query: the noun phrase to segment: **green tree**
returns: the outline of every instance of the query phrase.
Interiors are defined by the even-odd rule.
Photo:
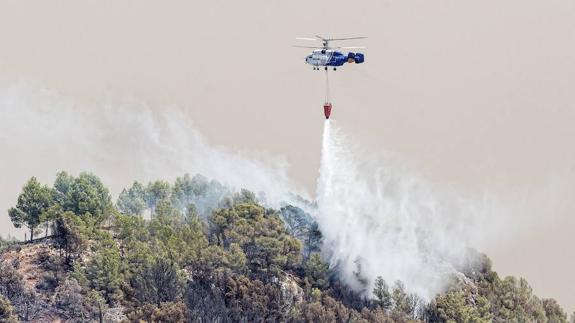
[[[87,245],[87,240],[82,219],[73,213],[69,211],[59,215],[56,219],[54,225],[54,243],[57,248],[64,251],[65,260],[66,264],[70,265],[72,259],[83,251]]]
[[[148,264],[134,275],[132,279],[132,285],[135,291],[135,295],[141,304],[146,303],[152,303],[159,307],[164,302],[173,302],[178,300],[182,294],[184,285],[184,281],[183,276],[177,264],[171,260],[160,257],[156,257],[152,262]]]
[[[478,311],[478,307],[473,306],[473,304],[468,302],[466,299],[464,291],[460,290],[452,290],[436,297],[431,303],[428,308],[428,319],[432,322],[460,322],[487,323],[492,321],[490,316],[484,316]]]
[[[200,220],[198,216],[194,214],[190,214],[194,208],[188,208],[188,215],[184,223],[178,226],[178,237],[182,240],[183,248],[181,252],[181,260],[180,264],[183,266],[190,265],[198,265],[201,260],[202,254],[208,246],[208,240],[204,230],[204,223]]]
[[[187,223],[191,223],[196,221],[200,221],[201,222],[197,208],[195,205],[196,204],[189,204],[186,209],[186,212],[184,218],[184,222]]]
[[[392,305],[392,297],[387,284],[383,278],[380,275],[375,281],[375,286],[373,290],[373,293],[377,300],[378,305],[385,310],[391,309]]]
[[[555,299],[543,299],[542,303],[549,323],[567,323],[567,316]]]
[[[100,241],[95,254],[86,269],[86,277],[92,288],[102,292],[105,298],[109,302],[116,302],[122,298],[122,293],[120,289],[123,282],[123,278],[121,273],[122,263],[118,248],[113,240],[105,237]]]
[[[329,268],[328,264],[324,262],[320,254],[318,253],[313,253],[306,262],[304,267],[305,271],[305,275],[307,280],[313,288],[318,288],[323,291],[329,287],[329,279],[328,274]]]
[[[84,172],[77,177],[67,190],[66,197],[66,201],[64,207],[65,211],[71,211],[85,219],[88,219],[96,224],[99,224],[108,219],[114,209],[108,189],[104,186],[99,178],[93,174]]]
[[[393,288],[391,293],[391,297],[393,305],[393,312],[400,313],[406,315],[411,318],[416,318],[416,313],[417,307],[420,301],[418,297],[414,294],[408,294],[405,289],[404,284],[400,281],[396,281]]]
[[[101,293],[97,292],[98,291],[92,289],[88,292],[84,298],[84,310],[88,318],[95,319],[100,323],[104,323],[104,314],[107,308],[106,300],[102,297]]]
[[[171,196],[173,204],[179,209],[184,212],[188,212],[187,211],[188,206],[194,202],[196,196],[200,194],[200,188],[196,186],[193,180],[188,173],[181,177],[177,177],[173,187]]]
[[[241,248],[238,243],[232,243],[229,248],[228,257],[227,256],[229,267],[234,271],[241,274],[245,272],[247,268],[247,259],[245,254]]]
[[[40,218],[40,223],[44,223],[45,237],[49,236],[48,235],[49,229],[51,226],[53,232],[53,226],[54,222],[61,213],[63,213],[63,210],[60,204],[54,204],[47,209],[43,212],[41,213]]]
[[[124,214],[131,215],[142,215],[142,214],[146,207],[146,191],[143,185],[136,181],[135,181],[129,189],[123,189],[118,198],[117,204],[118,210]]]
[[[169,199],[171,193],[170,184],[164,181],[155,181],[148,183],[146,188],[145,195],[145,200],[147,205],[150,209],[151,216],[153,217],[156,212],[156,206],[160,201]]]
[[[307,237],[305,243],[306,259],[312,252],[320,252],[323,241],[323,236],[320,230],[317,222],[313,222],[310,227],[307,233]]]
[[[119,214],[115,218],[114,225],[115,223],[115,230],[117,238],[125,242],[126,243],[134,240],[145,241],[149,239],[149,233],[148,229],[146,225],[146,221],[140,217],[136,217],[132,216]]]
[[[289,270],[301,264],[301,245],[298,240],[288,235],[279,215],[274,211],[265,209],[255,203],[241,203],[229,208],[221,209],[213,213],[210,219],[211,240],[227,250],[232,243],[236,243],[243,249],[248,261],[248,266],[253,273],[261,276],[260,278],[265,280],[264,276],[269,277],[278,274],[283,270]]]
[[[308,236],[312,221],[311,216],[302,209],[291,205],[288,205],[281,208],[280,211],[283,220],[286,226],[288,233],[302,241],[306,240]]]
[[[54,198],[56,202],[62,206],[66,204],[67,195],[70,188],[74,182],[74,177],[70,175],[64,171],[62,171],[57,173],[55,181],[53,186],[54,188]]]
[[[255,204],[257,203],[257,199],[254,193],[246,189],[241,189],[240,192],[237,192],[233,194],[233,201],[234,205],[237,204]]]
[[[40,184],[36,178],[32,177],[24,186],[21,193],[18,198],[16,206],[9,209],[8,213],[14,226],[19,229],[24,224],[30,231],[30,241],[33,241],[34,235],[34,230],[41,224],[41,214],[47,210],[53,203],[51,190],[47,186]]]
[[[545,321],[545,310],[540,300],[532,294],[532,289],[524,278],[519,279],[509,276],[501,280],[496,275],[492,282],[488,285],[489,289],[485,290],[487,297],[493,302],[493,311],[496,317],[505,320],[510,320],[515,319],[521,321],[528,321],[532,320]]]
[[[179,211],[175,208],[173,206],[170,200],[168,199],[164,199],[159,201],[158,202],[155,209],[155,216],[159,218],[163,217],[167,219],[164,220],[178,220],[178,222],[181,218]]]

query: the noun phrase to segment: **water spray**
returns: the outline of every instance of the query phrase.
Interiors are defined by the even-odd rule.
[[[324,123],[321,161],[317,189],[318,210],[315,216],[324,236],[324,254],[330,265],[350,287],[370,297],[375,279],[380,275],[391,285],[398,280],[404,283],[407,290],[428,301],[444,289],[451,275],[457,274],[456,265],[464,261],[469,233],[473,225],[465,215],[465,206],[432,190],[415,176],[384,160],[373,163],[368,162],[346,139],[338,125],[327,118]]]

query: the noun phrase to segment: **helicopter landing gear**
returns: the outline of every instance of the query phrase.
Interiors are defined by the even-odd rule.
[[[323,68],[327,71],[328,69],[327,65],[326,67]]]
[[[338,68],[334,67],[333,70],[336,71],[337,69]]]

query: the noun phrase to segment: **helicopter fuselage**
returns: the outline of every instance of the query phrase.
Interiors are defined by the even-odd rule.
[[[341,66],[346,63],[364,63],[364,55],[360,53],[354,53],[350,52],[346,55],[338,51],[327,49],[317,49],[319,50],[314,50],[311,54],[307,56],[305,60],[307,64],[314,66]]]

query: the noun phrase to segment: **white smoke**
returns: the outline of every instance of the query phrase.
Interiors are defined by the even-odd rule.
[[[469,245],[483,250],[514,239],[518,230],[528,232],[533,226],[544,227],[559,221],[559,214],[566,214],[574,210],[572,199],[574,175],[557,177],[544,188],[513,195],[497,194],[473,202],[430,186],[389,158],[375,159],[378,153],[364,152],[347,139],[339,128],[327,121],[324,130],[320,174],[317,190],[318,209],[314,214],[325,237],[325,249],[333,265],[337,265],[347,283],[359,290],[371,291],[374,279],[381,275],[389,284],[400,279],[409,291],[429,299],[442,290],[447,276],[456,271],[452,265],[464,260],[465,250]],[[306,194],[289,179],[287,161],[257,152],[241,152],[210,144],[196,128],[184,109],[176,107],[152,107],[135,102],[80,105],[53,92],[19,84],[0,87],[0,212],[13,205],[24,182],[32,175],[50,184],[57,171],[65,170],[75,174],[81,171],[89,171],[99,175],[115,195],[136,180],[144,182],[155,179],[171,180],[186,173],[200,173],[235,188],[246,188],[257,193],[265,192],[267,202],[274,207],[292,197],[291,193]],[[15,231],[5,212],[0,218],[0,235],[11,234],[23,238],[23,233]],[[357,278],[367,281],[366,287]],[[522,215],[519,222],[514,214]]]
[[[42,181],[50,185],[57,171],[65,170],[74,174],[83,171],[93,172],[102,178],[104,184],[111,188],[114,197],[134,180],[144,181],[162,179],[171,181],[185,173],[195,174],[200,173],[208,178],[215,179],[234,189],[246,188],[256,193],[264,192],[266,200],[273,206],[282,200],[286,200],[295,189],[288,177],[288,164],[284,159],[253,151],[241,152],[210,144],[196,128],[184,109],[176,107],[153,107],[135,102],[120,102],[86,105],[80,105],[51,91],[38,89],[25,84],[0,85],[0,179],[1,184],[0,210],[7,210],[14,202],[25,180],[35,175]],[[0,234],[8,234],[11,226],[6,216],[2,216]],[[299,188],[296,193],[306,195]]]
[[[275,207],[292,197],[291,193],[303,193],[295,189],[287,174],[288,165],[284,160],[252,152],[240,152],[212,145],[194,128],[192,120],[178,107],[155,108],[139,103],[110,103],[90,106],[80,105],[51,91],[39,90],[20,84],[0,88],[0,175],[3,193],[0,198],[1,210],[11,206],[26,179],[34,175],[49,184],[57,171],[65,170],[76,174],[81,171],[89,171],[99,175],[115,195],[134,180],[145,181],[156,179],[171,180],[186,173],[199,173],[237,189],[246,188],[257,193],[264,192],[268,203]],[[442,288],[444,273],[452,271],[446,258],[455,257],[466,244],[470,224],[459,203],[446,199],[441,201],[429,189],[408,173],[365,159],[376,154],[361,154],[346,141],[339,130],[326,121],[318,192],[319,210],[317,219],[326,238],[326,246],[333,262],[338,264],[348,283],[359,289],[356,272],[370,284],[381,274],[389,283],[401,279],[411,291],[427,297]],[[12,228],[4,216],[3,227]]]
[[[317,190],[318,210],[316,217],[324,235],[324,246],[332,265],[339,269],[345,281],[357,290],[365,290],[370,297],[374,279],[381,275],[390,285],[399,280],[404,283],[407,290],[428,300],[443,289],[449,274],[457,272],[452,265],[460,262],[470,241],[474,218],[465,201],[455,196],[434,191],[413,175],[402,170],[388,160],[369,160],[347,141],[340,129],[326,119],[323,137],[322,158]],[[363,279],[367,286],[359,282]]]

